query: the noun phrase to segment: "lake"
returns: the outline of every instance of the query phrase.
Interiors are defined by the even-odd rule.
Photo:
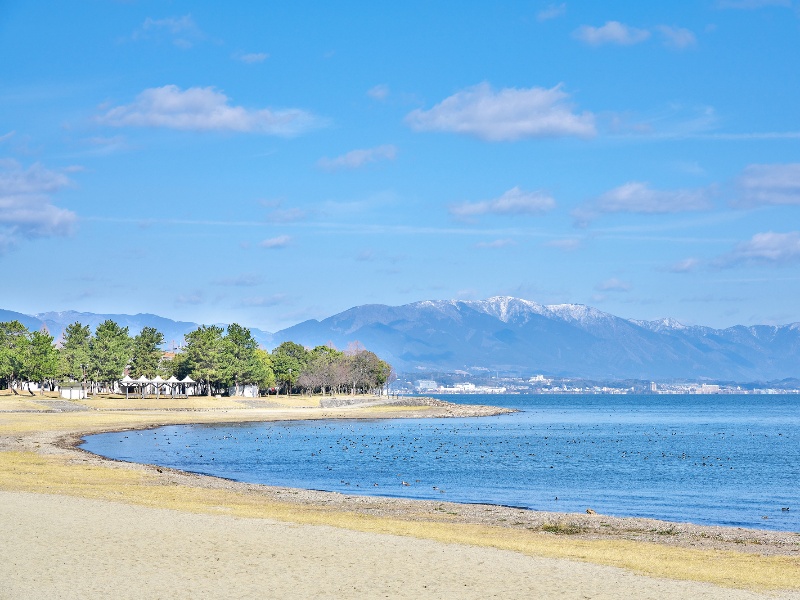
[[[518,409],[519,413],[486,418],[357,420],[169,426],[143,431],[88,435],[82,449],[119,460],[152,464],[253,483],[360,494],[494,504],[561,512],[583,512],[588,508],[608,515],[648,517],[680,522],[792,531],[800,531],[800,397],[788,395],[529,395],[442,396],[452,402],[493,404]]]

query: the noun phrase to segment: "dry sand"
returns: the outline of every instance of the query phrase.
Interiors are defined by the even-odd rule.
[[[224,400],[224,405],[177,403],[151,411],[98,401],[75,405],[84,412],[54,412],[60,404],[34,399],[0,398],[0,598],[313,598],[491,598],[800,598],[800,535],[704,527],[590,515],[563,515],[481,506],[358,497],[242,484],[146,466],[107,461],[72,448],[78,433],[176,423],[349,417],[454,415],[466,409],[440,406],[354,407],[335,409],[283,407],[278,404]]]

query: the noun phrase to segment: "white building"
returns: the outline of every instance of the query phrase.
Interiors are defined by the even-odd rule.
[[[249,398],[255,398],[259,396],[259,386],[250,384],[252,385],[244,385],[230,386],[228,389],[228,395],[233,396]]]
[[[435,391],[438,387],[437,383],[432,380],[420,380],[416,382],[416,389],[421,392],[429,391]]]
[[[79,400],[87,398],[87,393],[82,384],[78,382],[69,383],[63,383],[59,386],[60,396],[62,398],[72,400]]]

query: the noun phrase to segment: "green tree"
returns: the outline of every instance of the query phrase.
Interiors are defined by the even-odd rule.
[[[132,349],[132,341],[128,334],[128,328],[120,326],[112,320],[107,320],[97,326],[94,337],[90,341],[89,347],[90,367],[90,372],[94,381],[101,382],[106,389],[113,382],[122,379],[125,367],[130,363]]]
[[[223,340],[223,369],[225,382],[229,385],[237,386],[258,383],[260,366],[256,354],[258,346],[249,329],[234,323],[228,326],[226,334]]]
[[[319,388],[322,394],[325,395],[326,391],[333,388],[337,383],[338,364],[345,358],[344,353],[330,346],[316,346],[309,354],[309,359],[303,372],[303,378],[310,383],[312,388]]]
[[[91,335],[90,326],[76,322],[67,326],[64,331],[62,344],[59,354],[59,377],[74,381],[82,381],[85,376],[85,371],[89,363],[89,351]]]
[[[164,334],[152,327],[143,327],[139,334],[134,337],[132,344],[132,355],[130,365],[130,377],[137,378],[143,375],[149,378],[155,377],[159,369],[163,353],[160,347],[164,340]]]
[[[40,331],[34,331],[31,336],[25,354],[22,373],[24,379],[28,381],[28,392],[32,381],[40,384],[40,394],[42,394],[45,381],[55,378],[58,371],[58,352],[53,345],[53,337],[44,328]]]
[[[21,322],[15,320],[0,323],[0,379],[4,380],[9,388],[16,394],[15,384],[24,368],[24,361],[30,337],[30,332]]]
[[[219,387],[224,375],[223,328],[216,326],[202,326],[185,336],[186,346],[183,353],[186,366],[192,378],[205,384],[208,396],[212,395],[212,387]]]
[[[272,363],[275,376],[278,382],[283,384],[289,394],[309,361],[308,351],[302,346],[291,341],[287,341],[279,345],[272,353]]]
[[[255,353],[257,364],[257,377],[255,381],[258,385],[260,391],[266,392],[275,385],[276,381],[275,375],[273,369],[272,360],[270,354],[265,350],[261,349],[257,349]]]
[[[382,388],[389,378],[391,371],[390,365],[380,359],[371,351],[363,350],[350,357],[349,364],[350,379],[353,387],[353,393],[360,391],[365,393]]]

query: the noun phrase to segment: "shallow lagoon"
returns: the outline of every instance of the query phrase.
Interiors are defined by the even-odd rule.
[[[154,464],[248,482],[361,494],[498,504],[563,512],[592,510],[618,516],[638,516],[706,524],[800,531],[800,396],[446,396],[451,401],[500,405],[520,409],[520,413],[488,418],[307,421],[262,424],[169,426],[147,431],[100,434],[87,437],[83,449],[121,460]]]

